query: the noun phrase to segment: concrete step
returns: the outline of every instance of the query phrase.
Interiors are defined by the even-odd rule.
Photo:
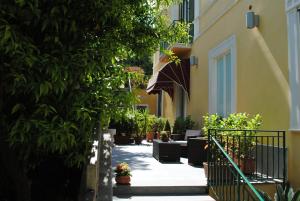
[[[118,185],[114,185],[113,190],[113,195],[116,196],[129,196],[140,195],[138,196],[145,195],[152,195],[150,196],[157,195],[207,195],[208,191],[208,187],[206,186],[134,186]]]
[[[215,201],[214,199],[209,196],[205,195],[199,195],[195,196],[189,195],[191,196],[140,196],[122,197],[118,196],[120,197],[115,196],[113,197],[113,201],[129,201],[127,200],[134,201]]]

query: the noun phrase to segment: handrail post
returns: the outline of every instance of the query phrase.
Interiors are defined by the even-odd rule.
[[[285,185],[286,182],[286,138],[285,131],[283,131],[283,163],[284,161],[283,168],[283,181]]]
[[[210,182],[211,175],[209,174],[211,174],[210,170],[211,154],[211,146],[210,148],[211,144],[211,131],[209,128],[208,133],[208,148],[207,155],[207,159],[208,165],[207,163],[208,168],[208,172],[207,176],[208,174],[207,183],[210,188],[211,182],[210,184],[211,180]]]
[[[242,200],[240,198],[240,179],[238,175],[237,184],[237,201],[238,201]]]

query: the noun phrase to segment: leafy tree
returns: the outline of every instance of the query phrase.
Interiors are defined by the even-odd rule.
[[[19,196],[15,200],[29,200],[30,182],[26,181],[30,171],[46,157],[51,155],[60,156],[71,166],[84,164],[88,158],[97,121],[102,117],[102,120],[117,115],[129,106],[132,97],[125,91],[121,87],[131,75],[125,72],[120,64],[133,55],[144,55],[153,52],[157,49],[160,39],[172,43],[188,37],[185,26],[180,25],[171,27],[166,26],[168,22],[162,14],[162,8],[170,4],[171,0],[86,0],[82,1],[74,0],[2,0],[0,6],[0,136],[0,160],[4,161],[8,155],[11,160],[4,163],[8,175],[16,174],[21,172],[24,178],[10,178]]]
[[[125,65],[132,66],[137,66],[142,68],[143,69],[146,76],[149,77],[152,75],[152,69],[153,65],[152,58],[152,54],[151,56],[149,52],[148,54],[139,56],[133,56],[133,57],[128,59],[125,61]]]

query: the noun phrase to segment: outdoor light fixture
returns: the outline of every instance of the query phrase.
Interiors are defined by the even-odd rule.
[[[190,59],[190,64],[191,66],[199,64],[198,63],[198,58],[195,56],[191,56]]]
[[[259,26],[259,16],[254,13],[256,12],[251,11],[252,7],[250,4],[249,9],[249,10],[246,14],[246,25],[248,29],[251,29]]]

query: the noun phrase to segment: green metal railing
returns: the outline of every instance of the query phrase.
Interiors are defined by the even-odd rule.
[[[286,179],[286,156],[285,135],[285,131],[248,130],[229,130],[209,129],[208,134],[209,141],[208,148],[208,184],[216,196],[217,200],[223,201],[258,200],[264,200],[250,182],[258,182],[262,183],[272,181],[285,183]]]
[[[209,134],[215,137],[218,141],[223,147],[226,152],[234,161],[251,182],[268,182],[266,181],[285,182],[286,180],[286,158],[285,131],[259,130],[241,130],[219,129],[211,129]]]
[[[248,201],[264,201],[264,200],[259,193],[242,172],[237,165],[233,160],[226,152],[217,140],[216,138],[209,134],[208,161],[208,184],[212,189],[216,196],[217,200],[224,201],[239,201],[243,200]]]

